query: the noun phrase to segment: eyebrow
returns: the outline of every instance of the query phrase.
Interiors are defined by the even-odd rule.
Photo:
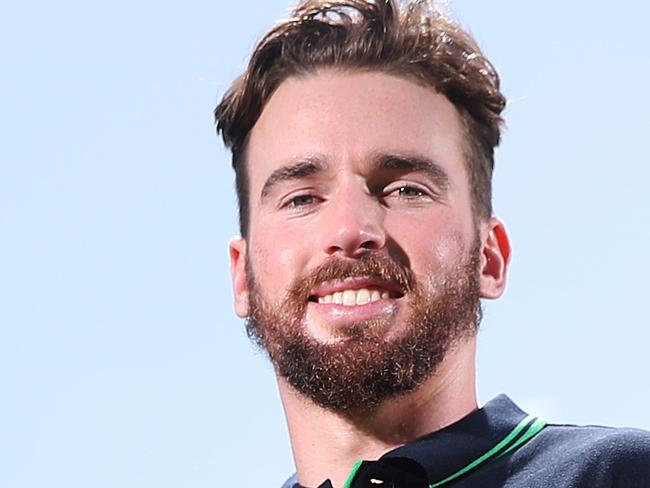
[[[442,190],[448,190],[450,186],[450,179],[446,170],[439,164],[434,161],[424,157],[418,156],[395,154],[382,154],[377,157],[375,163],[378,168],[391,171],[410,172],[425,172],[437,186]]]
[[[323,172],[327,169],[327,165],[321,160],[317,158],[308,158],[296,163],[283,166],[273,171],[264,184],[261,191],[261,199],[265,198],[269,194],[273,187],[281,183],[288,181],[308,177]]]
[[[409,172],[425,172],[442,192],[450,189],[449,176],[442,166],[427,158],[417,156],[397,154],[382,154],[373,159],[376,168],[390,171]],[[274,187],[284,182],[308,177],[327,171],[327,164],[319,158],[308,158],[295,163],[282,166],[273,171],[264,184],[261,191],[261,199],[266,198]]]

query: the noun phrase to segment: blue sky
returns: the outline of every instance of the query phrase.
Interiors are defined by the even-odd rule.
[[[215,136],[211,110],[243,65],[255,40],[288,9],[285,0],[240,2],[62,2],[16,1],[3,6],[0,22],[0,383],[0,487],[139,487],[278,486],[292,468],[290,449],[272,372],[264,357],[251,346],[232,310],[226,246],[236,229],[234,192],[228,154]],[[639,1],[601,2],[477,2],[459,0],[450,2],[456,17],[472,31],[499,71],[510,103],[506,113],[507,129],[497,156],[494,209],[507,222],[514,248],[508,292],[500,301],[487,303],[479,347],[479,392],[482,402],[503,391],[531,411],[555,421],[637,426],[649,429],[650,321],[645,310],[648,293],[650,223],[647,81],[650,77],[648,7]]]

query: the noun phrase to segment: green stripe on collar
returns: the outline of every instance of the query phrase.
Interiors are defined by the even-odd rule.
[[[455,473],[440,481],[429,485],[429,488],[437,488],[450,482],[469,472],[474,470],[486,464],[497,460],[519,447],[532,438],[546,426],[546,421],[530,415],[522,420],[508,435],[490,450]]]

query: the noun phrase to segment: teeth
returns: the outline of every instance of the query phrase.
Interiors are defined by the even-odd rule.
[[[366,289],[362,289],[357,292],[356,297],[356,302],[354,302],[358,305],[362,305],[370,302],[370,291]]]
[[[356,292],[353,290],[345,290],[343,293],[343,305],[349,306],[352,305],[356,305]]]
[[[318,297],[318,303],[326,304],[331,303],[348,306],[362,305],[374,302],[382,299],[386,299],[390,298],[390,293],[387,291],[381,291],[374,289],[363,288],[358,290],[350,289]]]

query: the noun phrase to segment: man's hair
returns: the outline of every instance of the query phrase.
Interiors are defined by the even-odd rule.
[[[249,134],[269,99],[281,83],[290,77],[314,73],[323,68],[372,70],[403,77],[432,88],[445,96],[458,110],[465,132],[465,156],[475,219],[489,218],[492,214],[491,185],[495,149],[500,139],[501,113],[505,106],[505,98],[500,92],[498,75],[470,35],[434,8],[429,0],[302,0],[294,9],[289,19],[278,24],[259,41],[243,74],[236,79],[215,110],[217,132],[222,134],[225,145],[232,150],[232,163],[235,171],[241,235],[247,236],[249,215],[248,187],[245,154]]]

